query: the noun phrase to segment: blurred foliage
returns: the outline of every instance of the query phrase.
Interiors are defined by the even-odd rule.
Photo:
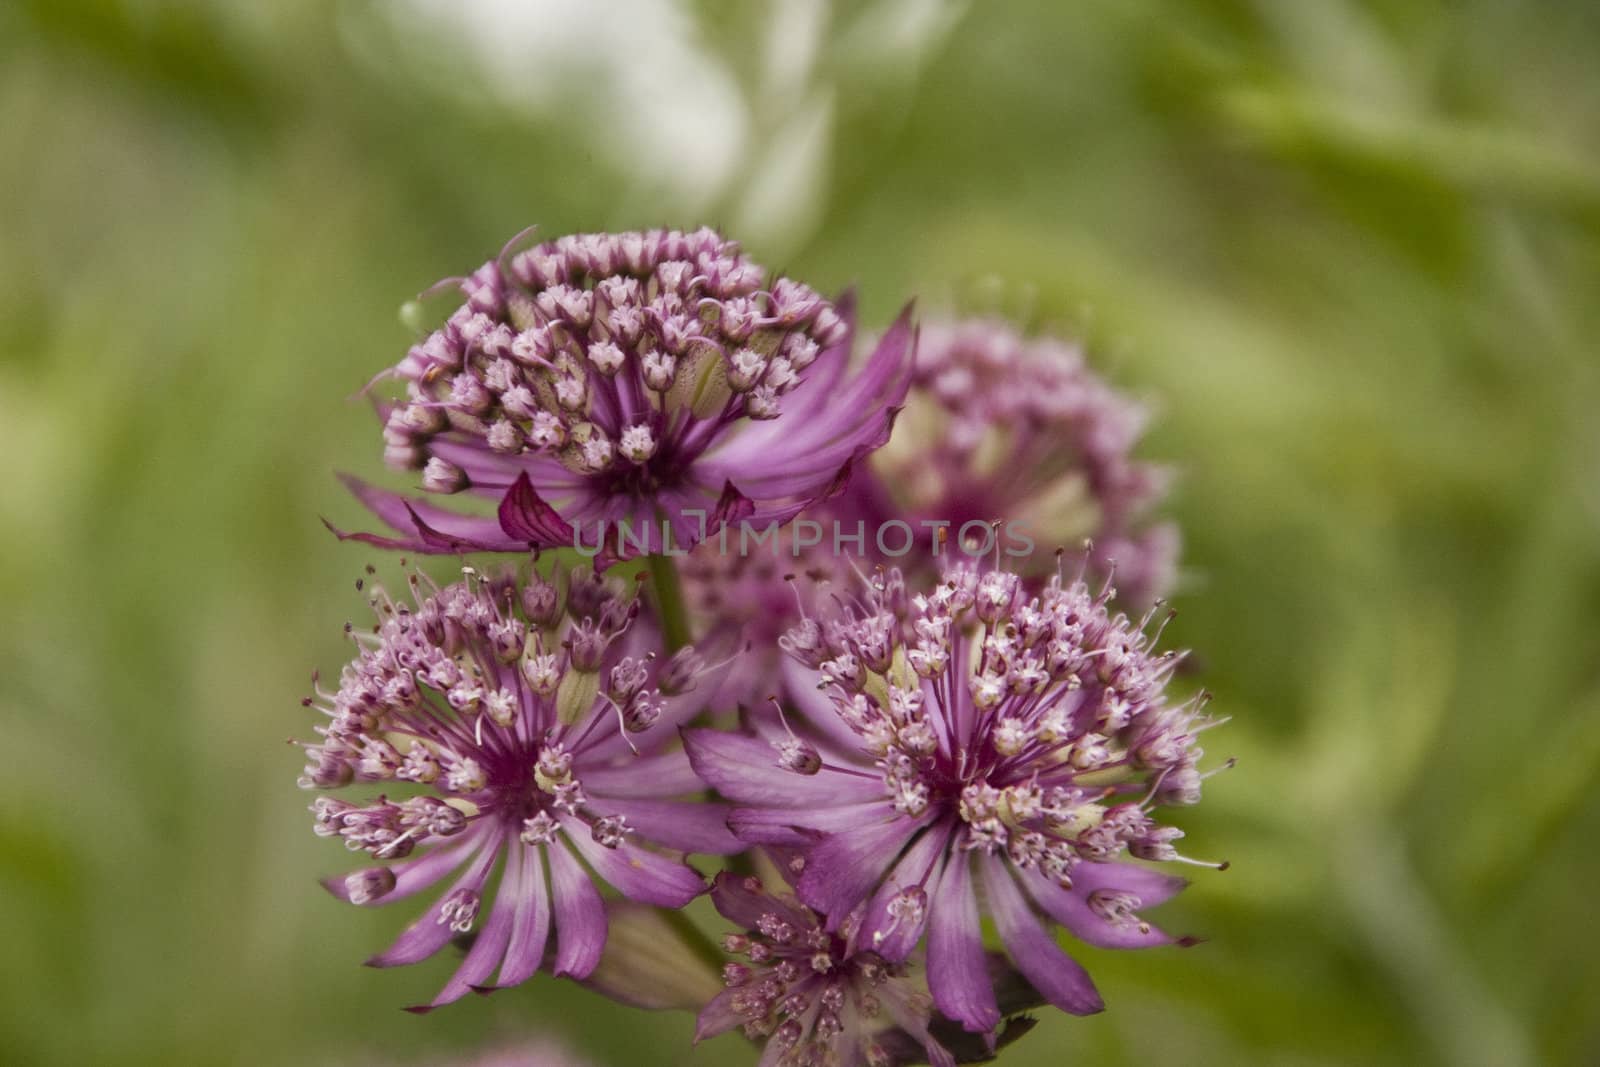
[[[1163,924],[1208,938],[1189,952],[1083,953],[1111,1008],[1091,1020],[1047,1016],[1005,1063],[1518,1064],[1600,1061],[1600,927],[1591,920],[1600,814],[1599,554],[1600,7],[1577,0],[1220,0],[1005,4],[561,4],[557,97],[529,106],[496,87],[432,5],[15,0],[0,9],[0,420],[13,442],[0,499],[0,704],[9,772],[0,779],[0,1047],[14,1064],[335,1063],[371,1055],[412,1063],[531,1027],[554,1027],[601,1063],[686,1062],[689,1018],[613,1011],[587,992],[547,979],[418,1020],[395,1010],[432,992],[448,963],[380,974],[357,967],[406,917],[339,907],[312,882],[346,858],[310,833],[287,736],[307,727],[297,702],[311,668],[341,663],[340,623],[362,605],[349,584],[371,554],[328,537],[317,517],[356,518],[331,468],[379,473],[375,428],[353,393],[406,343],[394,309],[437,276],[472,267],[517,231],[723,222],[764,261],[828,287],[858,282],[874,323],[914,293],[929,307],[999,307],[1089,338],[1109,375],[1159,403],[1149,454],[1178,461],[1188,577],[1172,639],[1198,649],[1229,726],[1211,736],[1214,754],[1241,758],[1186,818],[1192,852],[1233,861],[1164,909]],[[633,142],[610,85],[661,51],[649,14],[693,61],[648,73],[669,118],[677,79],[698,71],[733,93],[722,171],[686,184]],[[699,1051],[694,1062],[751,1062],[735,1037]],[[612,7],[610,37],[588,40],[584,14]]]

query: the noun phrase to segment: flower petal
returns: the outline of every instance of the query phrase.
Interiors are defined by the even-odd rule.
[[[743,843],[728,829],[730,810],[728,805],[707,801],[683,801],[627,799],[613,802],[609,797],[591,794],[591,807],[599,813],[624,815],[643,840],[686,852],[708,855],[730,855],[743,850]]]
[[[754,844],[809,844],[812,838],[807,834],[847,832],[884,817],[896,814],[885,798],[881,797],[867,802],[828,808],[767,808],[745,807],[735,809],[727,820],[728,827],[743,841]]]
[[[594,840],[587,824],[572,816],[562,816],[561,824],[569,842],[601,877],[630,900],[665,907],[681,907],[706,890],[705,882],[699,874],[681,862],[663,857],[626,841],[614,848],[608,848]]]
[[[428,909],[404,931],[389,948],[365,961],[368,966],[387,967],[413,964],[429,957],[449,942],[453,934],[449,924],[442,922],[436,905]],[[480,894],[499,853],[501,834],[487,835],[469,867],[444,896],[464,888]]]
[[[391,865],[390,870],[397,876],[394,888],[372,903],[381,905],[401,900],[430,888],[462,864],[481,842],[482,834],[478,835],[447,848],[435,848],[415,859]],[[348,902],[349,896],[344,876],[335,876],[320,880],[321,884],[335,897]]]
[[[1016,884],[1005,861],[986,856],[981,862],[989,908],[1001,938],[1013,962],[1033,986],[1056,1007],[1075,1015],[1087,1015],[1103,1010],[1104,1005],[1089,975],[1079,964],[1060,949],[1051,933],[1042,925]]]
[[[801,899],[810,906],[828,916],[830,929],[836,928],[853,908],[869,897],[913,834],[936,817],[929,814],[915,820],[899,815],[876,824],[867,824],[853,830],[828,837],[812,849],[796,888]]]
[[[937,892],[932,899],[929,924],[927,967],[930,990],[939,1009],[945,1016],[962,1023],[968,1031],[986,1033],[998,1026],[1001,1018],[987,971],[977,901],[972,882],[968,855],[958,853],[946,866]]]
[[[573,527],[552,507],[542,499],[534,488],[528,475],[525,471],[520,473],[499,504],[497,513],[500,528],[506,537],[526,547],[552,548],[573,546]]]
[[[1110,890],[1130,893],[1139,897],[1144,907],[1153,907],[1172,899],[1190,883],[1184,878],[1128,863],[1093,863],[1085,862],[1073,868],[1071,874],[1074,890],[1085,894],[1097,890]]]
[[[406,496],[375,487],[351,476],[341,475],[341,481],[378,518],[404,536],[390,539],[376,534],[346,532],[325,521],[325,525],[342,540],[356,540],[382,547],[427,553],[453,553],[465,550],[501,551],[523,551],[526,545],[506,538],[495,519],[459,514],[440,508],[423,498]]]
[[[1088,903],[1089,895],[1098,888],[1130,892],[1144,900],[1143,895],[1114,879],[1112,883],[1095,888],[1095,875],[1080,879],[1079,874],[1093,868],[1109,867],[1137,871],[1148,876],[1155,873],[1121,864],[1086,864],[1073,869],[1073,889],[1067,891],[1037,871],[1027,873],[1023,880],[1024,887],[1037,906],[1081,941],[1099,947],[1118,949],[1153,947],[1175,943],[1175,939],[1150,923],[1134,922],[1114,923],[1095,913]],[[1151,884],[1149,879],[1134,878],[1130,884]],[[1161,900],[1158,889],[1157,896],[1150,898],[1157,902]],[[1156,875],[1163,880],[1171,876]]]
[[[697,1043],[707,1038],[719,1035],[734,1028],[744,1021],[744,1017],[733,1008],[733,999],[737,989],[727,988],[718,993],[701,1011],[698,1016],[693,1040]]]
[[[827,769],[810,776],[781,769],[776,751],[768,743],[746,735],[706,729],[687,730],[683,736],[692,766],[701,778],[727,798],[743,804],[802,807],[856,802],[885,794],[880,780]]]
[[[574,473],[547,454],[524,454],[514,457],[503,456],[484,448],[481,439],[445,435],[432,438],[428,446],[429,454],[448,461],[463,470],[468,476],[473,491],[479,495],[500,494],[511,486],[519,474],[525,473],[547,494],[565,495],[582,484],[583,476]]]
[[[670,798],[698,792],[704,789],[704,784],[694,771],[685,752],[676,749],[656,755],[628,756],[625,760],[593,767],[580,759],[575,770],[589,793],[610,798]]]
[[[520,861],[521,871],[520,892],[510,937],[497,983],[503,987],[517,985],[531,977],[539,968],[543,960],[551,921],[551,910],[542,850],[522,845]]]
[[[889,960],[898,962],[907,959],[920,940],[927,921],[926,910],[920,923],[897,920],[889,914],[889,905],[902,890],[919,885],[926,891],[938,888],[942,871],[942,860],[950,838],[949,828],[933,828],[917,839],[885,878],[866,908],[857,943],[864,948],[870,948]]]
[[[776,914],[779,918],[799,930],[815,930],[818,926],[817,918],[791,898],[778,896],[766,890],[759,879],[752,876],[743,876],[725,871],[718,874],[712,884],[711,899],[719,914],[742,929],[755,931],[765,916]]]
[[[504,870],[489,917],[477,934],[462,963],[428,1006],[434,1008],[456,1001],[487,979],[504,960],[514,924],[519,900],[525,891],[523,882],[524,866],[518,853],[527,850],[519,841],[516,850],[508,854]]]
[[[587,874],[565,846],[557,842],[546,848],[552,880],[551,885],[557,929],[557,953],[553,971],[555,976],[587,977],[598,963],[606,941],[607,926],[603,903]]]
[[[860,373],[842,388],[832,388],[828,382],[808,380],[794,390],[796,396],[811,387],[810,397],[827,400],[812,413],[797,411],[729,436],[724,443],[711,451],[696,466],[695,477],[704,483],[717,485],[730,480],[761,502],[782,497],[818,497],[844,486],[831,484],[842,468],[879,447],[888,439],[896,411],[903,402],[910,384],[916,333],[909,304],[886,333]]]

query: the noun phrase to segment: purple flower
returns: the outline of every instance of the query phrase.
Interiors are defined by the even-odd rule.
[[[743,552],[732,533],[725,548],[716,538],[703,543],[678,562],[686,603],[696,631],[722,646],[743,643],[745,647],[716,681],[716,704],[729,708],[761,702],[783,690],[783,657],[778,641],[829,585],[851,574],[843,559],[824,552],[808,551],[796,558],[782,541],[776,553],[769,548]]]
[[[756,650],[738,661],[719,689],[730,701],[751,703],[775,691],[776,639],[795,623],[819,586],[843,587],[851,579],[851,554],[865,566],[899,567],[912,581],[936,580],[939,565],[969,553],[988,561],[1000,557],[1032,579],[1043,581],[1056,548],[1091,541],[1091,568],[1098,576],[1113,576],[1123,604],[1145,606],[1168,593],[1174,583],[1179,537],[1175,524],[1144,522],[1168,483],[1164,469],[1131,458],[1147,419],[1141,406],[1105,383],[1087,366],[1079,347],[1050,338],[1026,339],[1002,320],[980,319],[934,324],[921,333],[912,385],[891,440],[860,466],[846,488],[766,543],[729,535],[703,544],[683,561],[684,590],[700,631],[745,636]]]
[[[371,855],[375,864],[324,883],[336,896],[359,905],[401,901],[456,876],[437,901],[386,950],[367,962],[374,966],[409,965],[435,954],[455,935],[478,931],[463,962],[429,1007],[445,1004],[486,985],[497,968],[499,987],[520,983],[542,966],[553,927],[553,973],[583,977],[593,971],[606,939],[606,917],[590,870],[631,900],[677,908],[705,890],[700,874],[653,846],[684,852],[726,853],[738,850],[719,805],[676,799],[703,790],[681,749],[665,749],[700,704],[685,695],[703,669],[690,649],[663,661],[637,617],[637,602],[593,575],[573,573],[565,593],[536,576],[520,587],[511,577],[481,578],[468,567],[464,580],[439,590],[413,572],[409,601],[374,587],[372,601],[379,623],[371,632],[349,630],[359,652],[344,669],[337,692],[305,701],[329,716],[309,754],[301,787],[332,790],[355,782],[393,784],[405,797],[380,794],[362,804],[322,795],[312,804],[316,832]],[[498,889],[487,889],[498,866]]]
[[[930,987],[939,1010],[974,1031],[989,1031],[1000,1021],[980,936],[980,894],[1014,965],[1046,1000],[1073,1014],[1098,1011],[1103,1005],[1087,973],[1058,947],[1049,926],[1058,923],[1088,944],[1134,948],[1173,942],[1137,915],[1181,890],[1183,880],[1117,861],[1125,852],[1144,860],[1182,860],[1173,843],[1182,833],[1153,821],[1155,806],[1198,802],[1202,776],[1196,769],[1206,696],[1169,705],[1164,689],[1180,654],[1155,652],[1156,634],[1108,610],[1109,586],[1094,594],[1081,580],[1053,579],[1037,597],[1025,596],[1015,574],[960,565],[927,593],[908,599],[895,571],[875,579],[861,600],[824,626],[809,617],[783,640],[791,659],[788,690],[802,716],[801,733],[758,717],[755,737],[693,730],[687,735],[691,760],[703,778],[736,805],[729,824],[747,842],[805,848],[805,868],[795,884],[801,898],[836,926],[864,905],[859,939],[889,960],[904,960],[926,933]]]
[[[944,521],[954,539],[967,523],[970,540],[985,523],[1014,524],[1042,549],[1036,558],[1045,560],[1057,548],[1092,540],[1095,572],[1110,575],[1114,560],[1116,582],[1124,602],[1143,606],[1171,591],[1179,540],[1173,524],[1145,525],[1145,517],[1166,491],[1168,476],[1163,469],[1131,458],[1148,420],[1143,407],[1105,382],[1088,366],[1080,346],[1050,337],[1026,338],[1004,320],[983,318],[926,325],[922,330],[910,399],[893,438],[835,506],[848,520],[865,519],[870,529],[896,518],[909,522],[924,542],[922,522]],[[909,559],[885,562],[909,567]]]
[[[766,1044],[761,1064],[788,1067],[833,1064],[864,1064],[874,1067],[925,1060],[937,1067],[953,1067],[956,1061],[929,1031],[932,1004],[916,965],[887,959],[861,944],[854,930],[826,930],[817,914],[790,896],[769,894],[758,879],[724,872],[713,883],[712,898],[719,913],[742,930],[723,939],[724,949],[736,958],[723,967],[726,986],[699,1014],[696,1041],[742,1026],[746,1036]],[[922,1053],[915,1060],[892,1050],[908,1045]]]
[[[854,463],[883,443],[909,382],[914,336],[906,309],[857,376],[847,376],[853,330],[849,302],[837,307],[800,282],[768,276],[730,241],[706,230],[572,235],[491,261],[457,284],[465,302],[388,373],[406,384],[404,398],[383,407],[387,461],[418,473],[431,494],[472,493],[497,502],[497,516],[481,517],[350,481],[356,496],[402,536],[348,535],[379,545],[427,552],[500,551],[605,543],[608,559],[687,548],[730,521],[783,522],[842,487]]]

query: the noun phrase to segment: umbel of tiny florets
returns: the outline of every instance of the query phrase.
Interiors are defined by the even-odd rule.
[[[1008,557],[1011,568],[1033,574],[1046,573],[1054,547],[1092,540],[1092,571],[1104,577],[1114,568],[1122,603],[1143,607],[1171,592],[1179,537],[1173,523],[1148,523],[1148,515],[1167,490],[1168,471],[1133,457],[1148,420],[1145,407],[1098,376],[1077,344],[1049,336],[1028,337],[1002,319],[979,318],[928,323],[921,330],[916,367],[906,409],[891,442],[876,454],[835,507],[846,518],[865,518],[870,528],[897,518],[916,526],[945,522],[953,554],[960,531],[998,522],[1006,550],[1036,547],[1030,559]],[[884,561],[915,571],[916,557]]]
[[[386,375],[405,383],[402,397],[384,406],[386,458],[393,467],[420,472],[422,488],[439,496],[469,491],[498,503],[496,517],[478,517],[352,482],[356,494],[402,537],[355,536],[374,543],[436,553],[605,544],[607,559],[687,548],[730,521],[783,522],[842,486],[853,463],[883,443],[908,384],[913,339],[907,314],[900,318],[857,377],[846,379],[852,329],[848,303],[838,307],[792,278],[770,278],[729,240],[706,230],[571,235],[517,253],[509,249],[457,284],[464,301],[442,326],[423,339]]]
[[[477,932],[465,959],[429,1007],[453,1001],[472,989],[518,984],[540,968],[553,930],[552,972],[583,978],[593,970],[605,943],[607,919],[590,871],[631,900],[679,908],[706,888],[699,874],[681,862],[681,852],[736,852],[721,805],[679,799],[702,789],[676,740],[678,726],[699,710],[692,693],[703,665],[689,648],[667,658],[637,614],[637,601],[611,583],[575,571],[564,590],[536,576],[521,585],[509,576],[484,578],[468,567],[463,581],[441,588],[412,572],[408,598],[371,589],[378,624],[369,631],[347,628],[358,650],[335,690],[306,700],[325,715],[300,785],[328,791],[359,782],[383,790],[358,802],[320,795],[311,806],[316,831],[372,858],[369,866],[324,883],[336,896],[358,905],[389,903],[426,891],[454,873],[458,877],[390,948],[367,962],[378,967],[418,962],[440,950],[454,935]],[[488,886],[498,867],[498,885],[491,902]]]
[[[782,1067],[818,1067],[847,1063],[882,1067],[911,1062],[927,1062],[937,1067],[954,1067],[955,1058],[929,1031],[933,1007],[917,963],[889,960],[860,944],[850,923],[841,931],[826,930],[818,915],[792,896],[769,893],[758,879],[724,872],[713,883],[712,898],[720,914],[740,928],[723,939],[723,948],[732,958],[722,969],[726,988],[699,1014],[696,1041],[740,1027],[748,1038],[765,1044],[762,1063]],[[905,1055],[907,1047],[921,1052],[914,1060]]]
[[[1048,926],[1057,922],[1089,944],[1134,948],[1173,941],[1136,914],[1174,895],[1185,882],[1120,859],[1186,861],[1174,848],[1180,831],[1155,821],[1156,807],[1198,802],[1205,696],[1169,704],[1165,690],[1179,654],[1157,652],[1149,616],[1136,623],[1107,608],[1113,591],[1055,577],[1038,596],[1026,596],[1016,574],[957,565],[927,592],[906,599],[897,575],[879,576],[858,602],[824,623],[809,617],[785,639],[802,731],[756,718],[754,737],[692,730],[689,755],[704,779],[737,805],[729,824],[745,841],[806,849],[797,889],[805,903],[827,915],[832,928],[863,907],[860,937],[888,960],[903,959],[926,937],[931,991],[941,1012],[977,1032],[991,1030],[1000,1018],[983,957],[977,883],[1014,966],[1053,1004],[1074,1014],[1097,1011],[1103,1005],[1087,973],[1058,947]]]
[[[846,487],[765,544],[722,538],[727,544],[704,544],[684,560],[684,590],[703,629],[746,634],[758,651],[737,663],[722,692],[748,704],[774,691],[775,639],[801,618],[797,608],[823,583],[847,589],[852,567],[897,567],[915,582],[936,580],[941,566],[962,558],[1000,562],[1037,584],[1049,578],[1054,547],[1089,540],[1089,573],[1114,578],[1121,605],[1140,611],[1168,593],[1174,582],[1179,539],[1176,524],[1149,521],[1170,480],[1165,469],[1133,457],[1147,419],[1143,406],[1096,375],[1079,345],[1048,337],[1028,337],[1001,319],[939,320],[921,330],[911,387],[891,440],[859,466]],[[784,575],[800,577],[795,589],[785,587]]]

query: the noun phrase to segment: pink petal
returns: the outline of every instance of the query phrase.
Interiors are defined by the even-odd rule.
[[[626,841],[615,848],[608,848],[594,840],[587,824],[571,816],[562,816],[561,823],[568,841],[600,876],[630,900],[666,907],[681,907],[706,890],[705,882],[699,874],[681,862],[665,858]]]
[[[759,880],[750,876],[742,876],[724,871],[716,876],[711,889],[712,902],[720,915],[744,930],[755,930],[765,915],[774,915],[799,930],[815,929],[818,925],[816,917],[792,900],[777,896],[765,889]]]
[[[680,796],[701,791],[706,787],[695,773],[685,752],[677,749],[669,752],[637,757],[630,756],[619,763],[594,766],[580,760],[578,773],[586,789],[593,795],[603,795],[610,798],[659,798]]]
[[[557,931],[557,953],[553,972],[556,977],[570,975],[579,978],[587,977],[598,963],[606,942],[606,918],[602,901],[587,874],[565,846],[557,842],[545,849],[550,864],[551,884]]]
[[[944,854],[950,839],[949,828],[935,828],[922,835],[906,852],[884,880],[867,907],[858,938],[859,946],[874,950],[887,959],[898,962],[907,959],[920,940],[927,921],[926,913],[920,923],[898,922],[888,913],[889,903],[902,891],[920,885],[930,897],[940,882]]]
[[[441,922],[437,907],[430,907],[401,934],[389,948],[365,961],[368,966],[387,967],[413,964],[429,957],[450,941],[453,932],[448,924]],[[469,868],[444,896],[463,888],[481,893],[499,851],[501,835],[497,833],[487,836]]]
[[[997,1027],[1001,1019],[985,960],[977,902],[971,877],[969,858],[958,853],[947,865],[937,891],[933,896],[929,926],[927,968],[930,990],[939,1009],[945,1016],[962,1023],[969,1032],[987,1033]]]
[[[1073,889],[1066,890],[1038,872],[1028,872],[1023,879],[1023,885],[1036,905],[1079,940],[1098,947],[1121,949],[1153,947],[1175,943],[1175,939],[1153,925],[1136,923],[1114,924],[1094,912],[1088,904],[1088,895],[1095,889],[1118,889],[1138,895],[1144,901],[1143,895],[1123,884],[1093,885],[1095,875],[1080,881],[1078,873],[1102,867],[1139,871],[1143,874],[1155,874],[1123,864],[1086,864],[1073,869]],[[1151,897],[1157,904],[1165,897]],[[1139,884],[1141,879],[1132,879],[1133,884]],[[1156,875],[1165,880],[1171,876]]]
[[[591,793],[591,807],[599,813],[624,815],[642,840],[686,852],[708,855],[730,855],[743,850],[743,843],[728,829],[729,810],[728,805],[705,801],[638,800],[632,799],[614,801],[610,798]]]
[[[1023,975],[1051,1004],[1072,1014],[1085,1015],[1101,1011],[1105,1007],[1088,973],[1059,948],[1050,932],[1043,927],[1016,884],[1005,861],[986,856],[981,862],[990,912],[1011,958]]]
[[[727,825],[741,840],[754,844],[810,844],[811,837],[795,831],[809,831],[813,833],[842,833],[896,814],[885,798],[881,797],[868,802],[829,808],[737,808],[728,818]]]
[[[692,765],[701,778],[727,798],[743,804],[800,807],[858,802],[885,794],[880,780],[825,769],[814,775],[805,775],[779,768],[777,751],[767,742],[745,735],[706,729],[685,731],[685,743]]]
[[[533,975],[542,963],[551,921],[549,896],[541,849],[523,846],[521,850],[521,893],[518,899],[511,934],[498,979],[499,986],[511,986],[519,984]]]
[[[801,899],[810,906],[828,916],[830,928],[836,928],[846,915],[873,892],[913,834],[933,820],[933,814],[916,820],[903,816],[895,816],[875,824],[865,824],[853,830],[828,837],[812,849],[796,888]]]
[[[519,900],[525,891],[523,880],[524,867],[518,854],[528,850],[519,842],[515,851],[508,855],[503,874],[489,917],[477,934],[464,960],[443,988],[428,1006],[434,1008],[454,1002],[485,981],[504,960],[513,928]]]
[[[482,834],[475,834],[470,838],[447,848],[436,848],[415,859],[394,864],[390,868],[396,877],[395,887],[373,903],[378,906],[400,900],[430,888],[465,861],[482,840]],[[334,896],[348,903],[349,899],[344,877],[337,876],[321,879],[321,884]]]

